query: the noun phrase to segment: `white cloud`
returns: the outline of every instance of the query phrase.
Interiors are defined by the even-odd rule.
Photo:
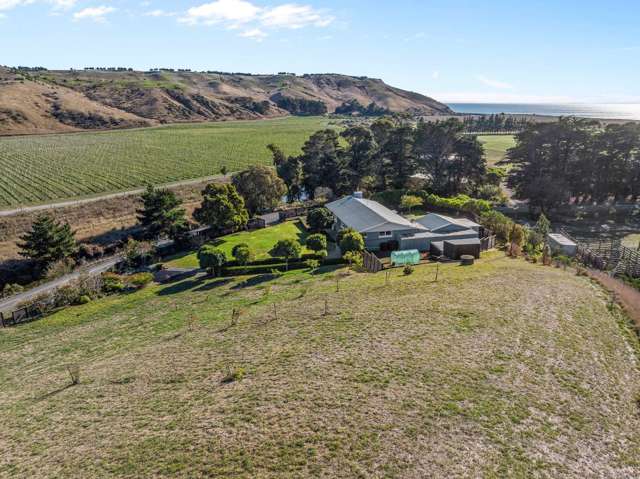
[[[241,33],[240,34],[241,37],[252,39],[256,41],[261,42],[264,38],[268,36],[267,34],[258,28],[248,30]]]
[[[235,25],[245,23],[254,20],[262,9],[245,0],[218,0],[213,2],[190,8],[183,17],[179,18],[181,22],[194,25],[200,24],[211,25],[222,23],[228,23]]]
[[[168,12],[161,9],[157,9],[152,11],[147,12],[144,14],[145,16],[158,17],[170,17],[178,15],[174,12]]]
[[[309,5],[290,3],[268,7],[261,7],[248,0],[218,0],[190,8],[177,20],[181,23],[191,25],[220,25],[229,30],[242,30],[239,36],[259,41],[269,35],[266,30],[297,29],[308,27],[326,27],[334,21],[334,17]]]
[[[479,81],[485,85],[493,88],[502,89],[511,89],[514,87],[508,83],[488,78],[483,75],[477,75],[476,77]]]
[[[52,4],[55,10],[67,10],[73,7],[74,7],[77,2],[77,0],[48,0],[50,4]]]
[[[31,2],[27,0],[0,0],[0,11],[13,9],[14,8],[21,5],[24,5]]]
[[[264,26],[278,28],[299,29],[308,26],[325,27],[332,23],[334,18],[319,11],[308,5],[287,4],[268,9],[261,17],[261,21]]]
[[[116,9],[112,7],[102,6],[92,7],[86,8],[77,12],[73,16],[74,20],[77,21],[88,19],[97,22],[104,22],[107,15],[115,11]]]

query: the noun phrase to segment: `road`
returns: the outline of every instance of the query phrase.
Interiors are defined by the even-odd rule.
[[[79,199],[32,206],[28,206],[6,210],[0,210],[0,217],[5,217],[25,213],[43,211],[80,205],[105,200],[135,195],[139,195],[145,191],[145,187],[136,189],[93,197]],[[172,188],[197,184],[209,181],[218,181],[229,177],[228,176],[218,175],[205,177],[158,185],[161,188]]]
[[[24,292],[10,297],[0,301],[0,312],[9,313],[17,309],[20,304],[35,298],[43,294],[48,293],[72,282],[84,275],[95,275],[107,271],[117,264],[121,260],[121,256],[115,256],[79,269],[73,272]]]

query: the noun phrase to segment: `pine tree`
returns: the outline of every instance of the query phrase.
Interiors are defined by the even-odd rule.
[[[20,238],[22,242],[17,244],[21,251],[19,254],[24,257],[29,258],[36,261],[41,272],[46,270],[49,266],[74,254],[77,250],[77,244],[74,237],[74,233],[68,223],[63,224],[57,221],[50,214],[44,214],[37,217],[33,224],[31,230]]]
[[[145,230],[145,236],[149,239],[157,239],[164,236],[174,237],[180,234],[187,226],[186,213],[184,209],[180,208],[181,201],[174,192],[166,189],[156,189],[150,184],[141,197],[143,203],[143,207],[137,211],[138,217],[138,221]]]

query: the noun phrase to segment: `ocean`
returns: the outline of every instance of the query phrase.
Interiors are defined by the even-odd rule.
[[[554,116],[575,116],[588,118],[611,119],[634,120],[640,120],[640,104],[543,104],[489,103],[449,103],[448,106],[457,113],[496,114],[502,113],[509,114],[520,114]]]

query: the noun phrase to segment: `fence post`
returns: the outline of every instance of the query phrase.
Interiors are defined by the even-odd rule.
[[[5,326],[4,319],[4,315],[1,311],[0,314],[0,327],[4,328]]]

